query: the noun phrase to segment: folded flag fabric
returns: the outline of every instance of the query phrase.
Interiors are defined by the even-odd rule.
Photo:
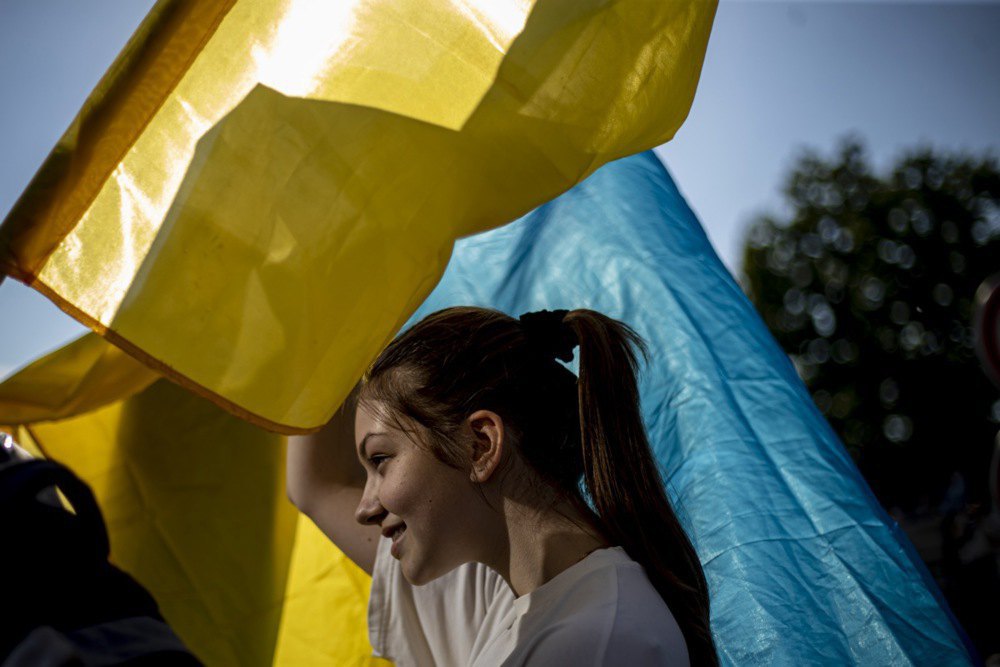
[[[44,293],[63,309],[148,365],[247,420],[288,433],[316,428],[331,416],[361,372],[430,292],[446,266],[455,238],[507,223],[571,187],[606,162],[670,140],[689,112],[717,2],[426,0],[355,0],[335,3],[312,0],[161,0],[97,88],[0,230],[0,268]]]
[[[107,405],[121,401],[141,391],[160,378],[158,374],[96,335],[87,335],[36,361],[0,384],[0,404],[3,416],[1,424],[23,424],[61,420],[92,412]]]

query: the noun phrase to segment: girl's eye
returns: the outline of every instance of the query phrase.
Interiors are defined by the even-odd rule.
[[[375,455],[369,458],[370,463],[377,469],[379,469],[381,463],[389,458],[388,456],[380,455]]]

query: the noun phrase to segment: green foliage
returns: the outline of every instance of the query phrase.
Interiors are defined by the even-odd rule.
[[[744,254],[744,285],[777,340],[789,354],[817,404],[840,435],[883,504],[911,510],[937,502],[955,471],[963,473],[972,498],[985,498],[988,461],[997,426],[998,393],[981,370],[975,355],[972,327],[973,292],[986,277],[1000,270],[1000,170],[995,159],[936,153],[922,148],[903,156],[886,178],[873,174],[860,141],[849,138],[832,160],[806,153],[793,168],[784,187],[790,218],[758,217],[750,227]]]

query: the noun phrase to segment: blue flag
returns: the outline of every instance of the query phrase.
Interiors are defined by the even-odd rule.
[[[711,594],[713,632],[723,665],[970,664],[964,635],[908,539],[879,505],[849,455],[814,404],[787,357],[715,253],[699,223],[656,156],[646,153],[610,163],[567,193],[509,225],[459,241],[443,279],[408,324],[436,310],[453,305],[489,306],[516,316],[532,310],[590,308],[630,324],[650,345],[650,363],[639,380],[646,426],[671,499],[703,563]]]

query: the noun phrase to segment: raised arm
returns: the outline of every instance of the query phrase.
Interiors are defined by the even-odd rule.
[[[355,512],[362,496],[365,480],[365,471],[357,459],[354,442],[354,393],[323,429],[309,435],[289,437],[287,447],[287,468],[286,485],[289,499],[321,529],[351,560],[368,573],[372,572],[380,531],[379,525],[361,525],[355,519]]]

